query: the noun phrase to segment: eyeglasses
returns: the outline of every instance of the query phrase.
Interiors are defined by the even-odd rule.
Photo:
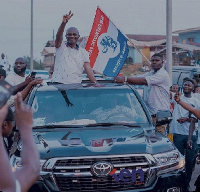
[[[26,63],[22,62],[15,62],[15,65],[19,64],[22,65]]]

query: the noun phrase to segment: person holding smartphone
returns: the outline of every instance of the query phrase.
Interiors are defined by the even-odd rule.
[[[25,58],[20,57],[15,60],[14,68],[14,72],[8,75],[5,80],[13,86],[15,86],[15,93],[16,93],[23,90],[29,83],[35,79],[35,77],[34,76],[30,77],[32,76],[27,76],[26,78],[25,73],[25,72],[27,65],[24,59]]]

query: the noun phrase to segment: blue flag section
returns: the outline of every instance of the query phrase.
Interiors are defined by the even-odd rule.
[[[117,40],[120,47],[120,52],[116,57],[109,59],[106,67],[104,71],[103,70],[103,74],[107,76],[114,77],[118,75],[128,55],[128,50],[127,39],[118,29],[118,36]]]

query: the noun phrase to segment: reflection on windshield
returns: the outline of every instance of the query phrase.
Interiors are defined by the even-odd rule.
[[[77,90],[55,91],[37,92],[36,96],[33,103],[32,107],[34,114],[34,126],[49,125],[49,124],[64,125],[82,125],[98,123],[117,123],[121,122],[128,123],[147,123],[147,118],[141,106],[133,92],[130,90],[114,89],[81,89]]]

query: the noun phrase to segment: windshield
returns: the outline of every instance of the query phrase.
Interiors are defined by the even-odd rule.
[[[85,125],[99,123],[127,123],[136,124],[147,123],[147,118],[145,113],[142,107],[137,98],[131,90],[113,89],[84,89],[78,90],[56,91],[37,92],[33,102],[32,107],[34,114],[34,126],[51,125]]]

